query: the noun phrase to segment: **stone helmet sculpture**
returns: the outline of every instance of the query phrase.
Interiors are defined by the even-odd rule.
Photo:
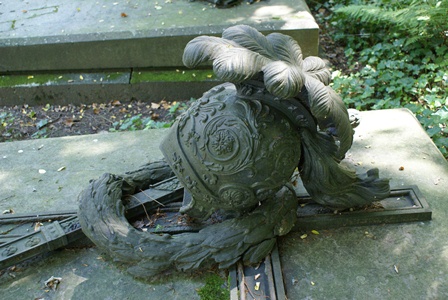
[[[180,117],[162,143],[161,148],[167,160],[192,197],[190,203],[184,203],[182,210],[190,215],[203,218],[208,216],[219,208],[224,211],[240,213],[246,211],[273,194],[289,180],[300,159],[300,136],[289,119],[281,112],[265,104],[256,97],[239,96],[233,85],[221,85],[205,94],[201,99],[193,104],[187,112]]]
[[[215,74],[226,83],[208,91],[179,117],[160,146],[166,160],[123,175],[104,174],[100,179],[91,181],[88,188],[80,194],[78,217],[84,232],[94,243],[113,257],[115,261],[126,264],[130,273],[142,277],[149,277],[173,270],[193,270],[214,261],[222,268],[228,268],[240,260],[247,264],[256,264],[269,253],[276,243],[276,237],[287,234],[296,224],[298,203],[295,192],[288,183],[296,167],[305,188],[315,202],[336,209],[365,205],[389,196],[388,179],[379,179],[378,170],[372,169],[360,177],[340,164],[353,139],[353,131],[347,111],[341,99],[329,86],[330,74],[319,57],[302,58],[300,47],[291,37],[276,32],[265,36],[252,27],[241,25],[227,28],[221,37],[200,36],[189,42],[185,49],[183,60],[186,66],[193,67],[202,62],[212,60]],[[173,170],[178,179],[169,179],[170,183],[181,181],[185,191],[181,212],[204,220],[205,227],[195,232],[148,234],[133,227],[127,220],[121,198],[124,193],[130,194],[172,175]],[[216,211],[217,218],[207,218]]]
[[[207,92],[178,119],[161,145],[161,149],[166,159],[187,191],[181,211],[200,218],[205,218],[218,209],[239,214],[251,209],[270,196],[287,183],[298,165],[305,187],[318,203],[336,207],[347,207],[372,201],[379,194],[359,183],[357,177],[337,165],[352,144],[353,132],[347,111],[340,97],[329,87],[330,73],[321,59],[315,56],[303,59],[300,47],[294,39],[283,34],[273,33],[265,36],[251,27],[240,25],[225,29],[221,38],[202,35],[189,42],[184,51],[183,61],[186,66],[193,67],[204,61],[213,60],[214,73],[224,81],[232,82],[214,88]],[[349,196],[340,194],[340,184],[356,186],[357,191]],[[388,185],[382,181],[380,195],[388,194]],[[373,171],[369,174],[373,181],[379,177]]]

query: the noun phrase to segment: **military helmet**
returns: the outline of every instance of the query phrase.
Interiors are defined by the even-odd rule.
[[[178,118],[161,144],[161,149],[166,159],[185,188],[191,195],[191,200],[184,203],[181,211],[198,218],[205,218],[217,210],[221,210],[231,213],[241,213],[252,208],[275,193],[289,180],[300,159],[300,136],[298,131],[293,129],[291,121],[281,112],[268,105],[256,96],[245,96],[238,93],[234,85],[229,83],[216,87],[205,93],[202,98],[193,103],[188,110]]]

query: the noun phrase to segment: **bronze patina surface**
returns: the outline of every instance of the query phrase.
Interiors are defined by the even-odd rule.
[[[96,245],[110,254],[114,259],[128,266],[128,271],[137,276],[146,277],[175,270],[191,270],[213,263],[226,268],[241,260],[246,264],[254,264],[266,257],[274,247],[277,236],[286,235],[296,223],[298,203],[290,181],[296,167],[305,188],[314,201],[332,209],[343,209],[362,206],[386,198],[390,191],[388,179],[379,179],[378,169],[372,169],[360,176],[340,164],[353,142],[352,124],[342,99],[329,87],[330,74],[321,58],[310,56],[303,59],[301,49],[293,38],[279,33],[264,35],[249,26],[239,25],[225,29],[221,38],[212,36],[200,36],[189,42],[184,51],[183,60],[186,67],[194,67],[211,59],[216,76],[229,83],[213,88],[193,104],[176,122],[160,146],[166,160],[187,192],[180,212],[200,221],[219,216],[220,221],[209,225],[197,232],[149,234],[131,226],[125,217],[122,196],[130,190],[136,191],[149,183],[138,182],[137,177],[106,174],[98,180],[94,180],[81,195],[78,215],[83,231]],[[157,171],[147,171],[157,176]]]

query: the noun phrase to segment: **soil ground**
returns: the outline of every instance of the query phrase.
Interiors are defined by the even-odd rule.
[[[181,113],[188,103],[183,100],[180,106],[177,99],[164,99],[157,103],[135,101],[125,102],[121,99],[116,99],[108,103],[95,103],[88,105],[60,105],[53,103],[37,106],[21,105],[0,107],[0,142],[38,138],[57,137],[75,135],[93,134],[106,131],[123,130],[134,130],[144,128],[148,121],[152,120],[153,127],[167,126]],[[327,30],[323,30],[320,35],[320,46],[330,69],[347,72],[347,65],[343,47],[334,42]],[[326,15],[330,13],[322,8],[315,14]],[[321,28],[329,28],[329,24],[319,24]],[[316,18],[317,22],[324,18]]]

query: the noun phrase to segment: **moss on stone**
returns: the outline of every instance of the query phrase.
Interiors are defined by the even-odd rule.
[[[213,274],[205,278],[205,286],[197,290],[198,295],[199,295],[201,300],[227,300],[230,298],[230,294],[229,289],[225,287],[225,280],[216,274]]]
[[[0,87],[36,86],[45,85],[75,84],[86,83],[102,83],[119,81],[123,84],[123,80],[128,84],[129,76],[129,72],[123,72],[84,73],[81,72],[77,73],[68,73],[64,74],[58,73],[54,73],[22,75],[6,75],[0,76]]]
[[[166,71],[137,71],[132,74],[131,84],[147,82],[193,82],[204,81],[217,80],[212,70],[168,70]]]
[[[56,82],[61,79],[57,78],[61,75],[49,74],[41,74],[37,75],[6,75],[0,76],[0,87],[4,87],[25,86],[32,86],[41,85],[49,83]]]

